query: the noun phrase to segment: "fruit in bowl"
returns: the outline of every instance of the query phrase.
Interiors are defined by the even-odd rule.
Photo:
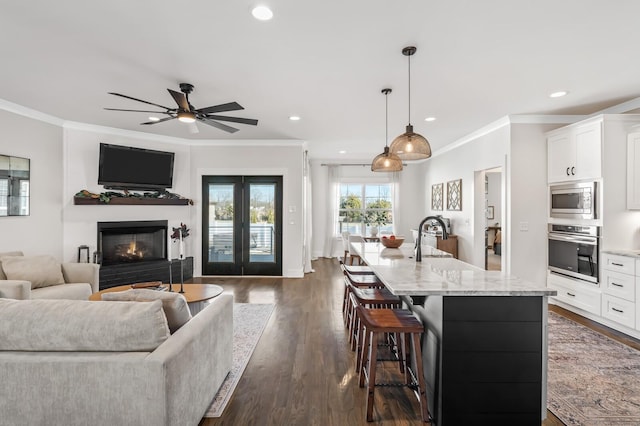
[[[388,248],[397,248],[401,246],[402,245],[404,241],[404,237],[392,235],[388,236],[383,236],[380,240],[383,246],[384,246]]]

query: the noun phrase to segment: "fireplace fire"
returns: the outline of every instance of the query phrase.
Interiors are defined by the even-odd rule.
[[[167,237],[168,221],[125,221],[123,222],[98,222],[98,248],[103,266],[137,263],[162,260],[167,260]]]

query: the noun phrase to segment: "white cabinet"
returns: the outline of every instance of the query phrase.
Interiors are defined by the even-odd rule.
[[[568,126],[549,133],[547,138],[548,154],[548,183],[588,179],[596,179],[602,176],[602,158],[601,154],[602,144],[602,120]]]
[[[636,300],[637,284],[640,280],[636,274],[640,274],[640,270],[636,267],[638,262],[634,257],[616,255],[609,253],[603,253],[602,256],[601,286],[602,290],[602,317],[630,328],[636,327]]]
[[[560,301],[576,307],[580,309],[596,315],[601,315],[601,291],[597,284],[590,283],[585,281],[577,280],[560,276],[555,274],[549,273],[547,283],[548,287],[557,291],[557,295],[552,297]]]
[[[627,142],[627,210],[640,209],[640,133],[632,133],[628,135]]]

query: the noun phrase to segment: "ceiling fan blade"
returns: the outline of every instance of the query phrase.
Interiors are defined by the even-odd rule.
[[[199,132],[198,126],[197,126],[196,122],[192,122],[187,124],[189,131],[192,134],[198,134]]]
[[[230,111],[243,110],[244,108],[236,102],[229,102],[231,103],[222,104],[214,106],[205,107],[196,111],[205,114],[213,113]]]
[[[168,107],[150,102],[135,98],[125,95],[113,92],[108,92],[109,94],[125,98],[155,106],[168,110],[171,110]]]
[[[138,110],[128,109],[108,108],[104,108],[105,110],[118,111],[137,112],[151,113],[162,114],[168,114],[168,112],[164,111],[156,111]]]
[[[186,97],[184,93],[179,92],[169,89],[167,89],[173,98],[180,108],[184,111],[190,111],[189,105],[187,101]]]
[[[234,133],[238,131],[239,129],[234,128],[221,123],[205,118],[198,118],[198,120],[204,123],[230,133]]]
[[[243,124],[252,125],[257,125],[258,121],[258,120],[254,119],[250,119],[235,117],[230,117],[215,115],[206,115],[206,118],[222,121],[234,122]]]
[[[149,121],[141,123],[139,124],[144,125],[151,125],[174,119],[176,118],[175,116],[171,116],[171,117],[164,118],[156,121]]]

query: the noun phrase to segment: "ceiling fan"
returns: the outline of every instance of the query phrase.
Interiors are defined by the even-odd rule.
[[[164,114],[169,117],[144,122],[140,125],[152,125],[174,119],[187,123],[194,123],[198,121],[227,132],[234,133],[240,129],[238,129],[219,122],[224,121],[257,126],[258,120],[217,115],[217,113],[230,111],[243,110],[244,108],[236,102],[232,102],[198,109],[193,107],[189,100],[189,94],[193,91],[194,86],[188,83],[179,83],[181,93],[171,89],[167,89],[177,104],[177,108],[171,108],[161,105],[114,92],[109,92],[109,94],[129,99],[151,105],[164,109],[164,111],[155,111],[124,109],[108,108],[104,110],[119,111],[140,112],[160,114]],[[197,127],[193,126],[191,130],[197,133]]]

